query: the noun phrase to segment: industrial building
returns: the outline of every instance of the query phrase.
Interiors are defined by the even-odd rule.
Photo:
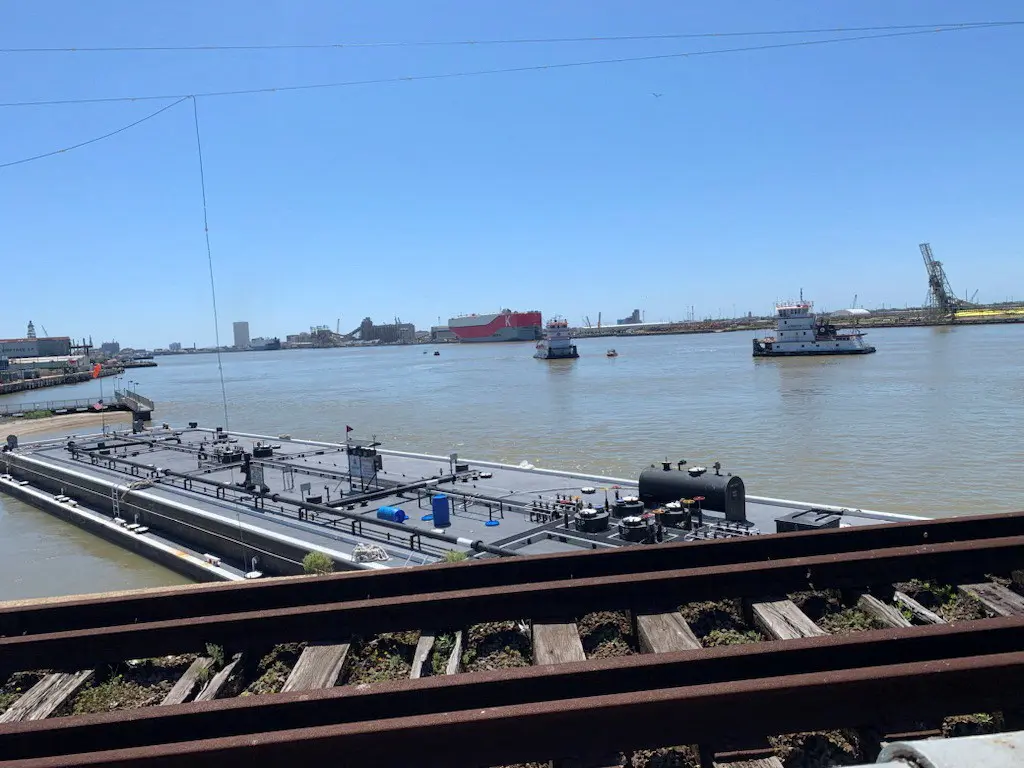
[[[59,356],[70,355],[72,345],[70,337],[27,337],[16,339],[0,339],[0,356],[11,358],[19,358]]]
[[[48,336],[38,337],[36,333],[34,323],[30,320],[27,325],[26,337],[10,339],[0,339],[0,356],[10,358],[28,358],[71,355],[72,343],[70,337],[52,337]]]
[[[234,347],[237,349],[247,349],[250,345],[250,338],[249,323],[246,321],[233,322]]]
[[[450,327],[446,325],[436,326],[431,327],[430,338],[432,342],[453,342],[458,340],[457,336],[451,331]]]
[[[413,323],[402,323],[398,321],[390,324],[376,325],[368,316],[360,323],[359,334],[361,341],[376,341],[382,343],[413,343],[415,339],[415,328]]]
[[[634,309],[632,313],[628,317],[616,320],[618,325],[639,324],[641,321],[641,313],[639,309]]]

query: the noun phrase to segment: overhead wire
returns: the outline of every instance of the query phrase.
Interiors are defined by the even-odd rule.
[[[332,82],[200,92],[192,94],[167,94],[42,100],[0,103],[0,108],[106,103],[187,98],[191,96],[210,98],[325,89],[410,82],[416,82],[595,66],[637,62],[644,62],[796,48],[872,40],[897,38],[951,32],[1024,25],[1024,21],[981,23],[973,26],[959,26],[919,29],[883,33],[707,50],[547,64],[531,65],[420,75],[386,77]]]
[[[967,28],[997,24],[1021,24],[1021,21],[988,21],[984,22],[965,22],[798,29],[623,35],[535,38],[514,38],[454,40],[371,41],[361,42],[242,44],[123,46],[25,47],[12,47],[0,48],[0,53],[12,54],[29,53],[120,53],[309,50],[332,50],[366,48],[425,47],[457,47],[606,42],[618,42],[791,35],[796,34],[826,34],[935,29],[940,28]]]
[[[107,133],[70,146],[17,160],[0,163],[0,169],[6,168],[62,154],[99,142],[117,135],[156,117],[166,111],[187,100],[188,96],[179,98],[175,101],[144,117]]]
[[[193,110],[202,196],[205,241],[207,254],[215,331],[215,343],[224,415],[224,429],[229,431],[228,403],[222,361],[221,347],[219,333],[219,322],[212,255],[209,232],[204,165],[196,96],[192,96]]]

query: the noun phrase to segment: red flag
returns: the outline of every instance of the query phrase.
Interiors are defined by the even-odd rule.
[[[100,376],[101,369],[101,365],[97,363],[93,368],[92,373],[92,378],[95,379]]]
[[[353,428],[349,426],[346,425],[346,434],[354,430],[353,429]]]

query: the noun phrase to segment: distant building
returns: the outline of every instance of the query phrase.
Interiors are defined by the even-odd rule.
[[[169,351],[174,352],[179,352],[183,349],[181,343],[177,342],[171,342],[168,347]]]
[[[119,354],[121,350],[120,344],[115,341],[110,342],[105,342],[101,344],[100,351],[109,356],[115,356]]]
[[[431,328],[430,335],[431,341],[436,342],[448,342],[457,341],[457,336],[451,331],[449,326],[444,325],[442,326],[434,326]]]
[[[250,345],[250,335],[248,322],[243,321],[233,323],[234,345],[235,349],[247,349]]]
[[[630,316],[617,320],[617,324],[621,325],[632,324],[637,324],[641,322],[641,314],[639,309],[634,309]]]
[[[362,341],[377,341],[383,343],[413,343],[415,339],[415,326],[410,323],[396,323],[380,325],[375,325],[368,316],[360,325],[360,336]]]
[[[0,355],[12,358],[46,357],[53,356],[67,356],[71,354],[71,341],[69,337],[37,337],[27,338],[17,339],[0,339]]]

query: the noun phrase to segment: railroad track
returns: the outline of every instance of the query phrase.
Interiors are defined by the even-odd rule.
[[[1024,679],[1024,602],[1012,578],[1024,564],[1023,513],[990,517],[472,563],[251,585],[205,587],[150,596],[83,600],[0,610],[0,677],[35,669],[67,670],[47,676],[49,686],[1,717],[0,765],[175,765],[198,760],[224,766],[281,763],[309,758],[378,765],[482,766],[533,760],[590,760],[592,765],[611,765],[614,754],[682,744],[699,745],[692,757],[710,766],[716,753],[764,748],[766,736],[823,729],[856,728],[868,745],[897,732],[937,728],[947,716],[999,712],[1009,728],[1018,725]],[[186,653],[196,656],[162,706],[59,718],[83,688],[126,660]],[[404,632],[415,652],[399,674],[381,674],[362,684],[352,671],[353,657],[381,638]],[[261,670],[254,664],[272,645],[306,641],[280,693],[232,697]],[[620,655],[596,659],[579,629],[614,610],[627,619]],[[500,625],[499,640],[521,650],[521,667],[474,672],[488,642],[479,628]],[[724,612],[745,644],[714,647],[706,618]],[[953,603],[973,609],[972,620],[946,623],[941,616]],[[207,643],[223,649],[215,664]]]
[[[650,547],[625,547],[601,551],[478,561],[458,569],[436,566],[395,569],[379,573],[343,573],[312,581],[286,579],[240,584],[220,584],[165,592],[83,599],[0,608],[0,637],[204,616],[234,612],[242,605],[251,611],[474,588],[484,588],[608,576],[622,576],[685,568],[696,568],[903,547],[1024,535],[1024,512],[828,530],[813,535],[787,534],[700,542],[698,546],[665,545]]]

